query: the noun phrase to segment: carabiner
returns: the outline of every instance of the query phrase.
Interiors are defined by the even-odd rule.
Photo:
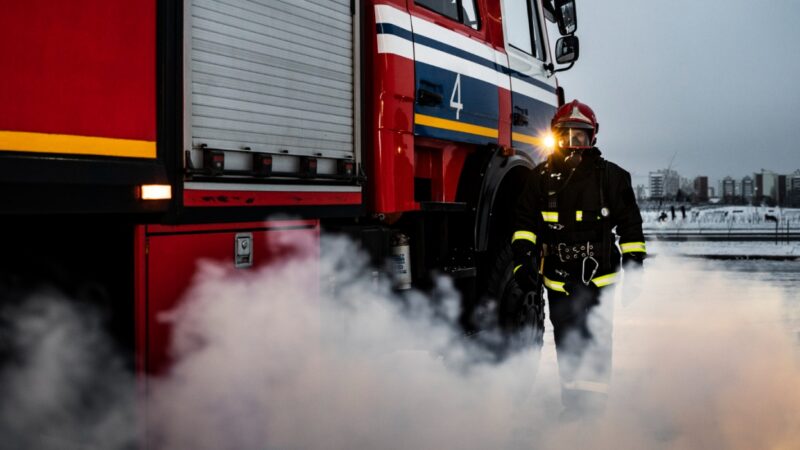
[[[582,270],[582,282],[588,286],[591,281],[599,268],[599,264],[595,258],[591,256],[588,256],[583,259]],[[587,280],[586,273],[586,263],[590,260],[594,263],[594,267],[591,272]]]

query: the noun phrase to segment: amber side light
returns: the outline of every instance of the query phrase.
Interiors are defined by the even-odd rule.
[[[141,185],[139,190],[140,194],[140,198],[143,200],[162,200],[171,199],[172,195],[170,185]]]

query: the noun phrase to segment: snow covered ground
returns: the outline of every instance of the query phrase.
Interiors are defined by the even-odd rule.
[[[685,209],[686,218],[684,218],[679,206],[675,208],[676,218],[672,220],[670,205],[666,205],[660,210],[641,211],[645,230],[650,232],[682,230],[712,230],[716,231],[732,229],[739,231],[746,230],[775,231],[775,222],[766,220],[766,215],[778,218],[779,230],[785,232],[786,228],[795,232],[800,231],[800,208],[757,207],[753,206],[712,206],[690,207]]]
[[[742,255],[753,256],[757,255],[766,256],[800,256],[800,241],[786,242],[781,242],[777,244],[773,241],[687,241],[679,242],[669,241],[649,240],[647,243],[648,253],[657,255],[686,256],[727,256]]]

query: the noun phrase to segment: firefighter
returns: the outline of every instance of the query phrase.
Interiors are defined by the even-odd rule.
[[[523,291],[535,291],[545,285],[555,340],[564,410],[561,417],[567,420],[604,411],[610,377],[613,288],[620,280],[622,267],[626,274],[626,300],[638,292],[646,250],[642,230],[642,221],[628,172],[601,157],[601,151],[595,146],[598,126],[594,112],[587,105],[575,100],[558,108],[550,124],[557,146],[548,158],[531,172],[517,204],[515,231],[512,238],[514,257],[514,277]],[[618,247],[615,234],[619,236]]]

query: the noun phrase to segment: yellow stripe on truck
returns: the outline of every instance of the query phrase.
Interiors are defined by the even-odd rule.
[[[490,128],[436,117],[420,114],[415,114],[415,124],[425,126],[453,131],[455,131],[498,139],[499,133],[497,129]]]
[[[512,132],[512,140],[515,141],[525,143],[530,145],[543,147],[545,144],[541,138],[516,132]]]
[[[106,156],[141,158],[156,158],[156,142],[150,141],[87,136],[26,132],[8,131],[0,131],[0,150],[39,153],[51,153]]]

